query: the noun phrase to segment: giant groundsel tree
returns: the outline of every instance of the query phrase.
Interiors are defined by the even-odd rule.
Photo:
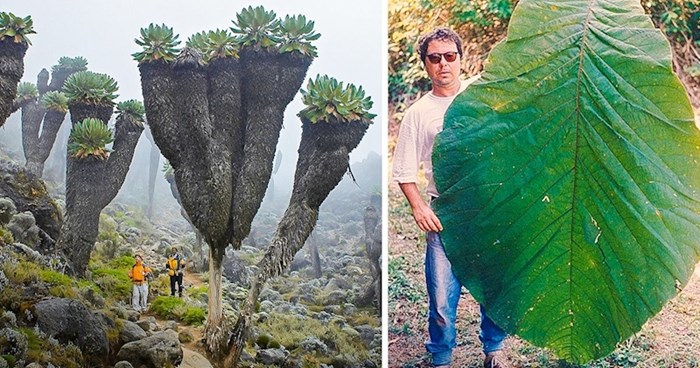
[[[24,57],[29,45],[31,44],[27,37],[29,34],[36,33],[33,29],[33,22],[30,16],[23,17],[18,17],[11,13],[4,12],[0,12],[0,65],[3,65],[0,69],[0,126],[2,126],[11,113],[15,110],[13,102],[17,93],[17,88],[24,71]]]
[[[320,36],[313,32],[313,23],[300,16],[278,19],[275,13],[260,7],[248,7],[238,13],[231,29],[200,32],[190,37],[184,49],[177,51],[178,37],[167,25],[152,25],[141,30],[141,38],[136,41],[145,48],[133,56],[139,63],[146,113],[155,141],[172,166],[182,206],[209,246],[209,305],[205,333],[210,353],[222,360],[231,346],[230,362],[236,360],[242,346],[242,333],[231,336],[233,325],[223,314],[221,282],[223,257],[229,244],[236,250],[249,233],[252,220],[259,208],[269,182],[285,109],[300,88],[316,50],[310,43]],[[349,123],[346,128],[316,126],[304,135],[295,180],[295,194],[278,233],[295,237],[276,238],[276,246],[259,277],[259,285],[282,269],[288,261],[277,258],[280,251],[286,253],[301,246],[314,225],[318,206],[347,169],[347,154],[360,140],[367,124],[363,119],[360,129]],[[324,143],[317,139],[324,130],[341,133],[323,155],[311,148]],[[245,304],[236,332],[245,332],[249,323],[249,304]],[[318,169],[329,156],[337,157],[329,171],[340,171],[338,178]],[[321,172],[318,185],[308,174]],[[352,97],[357,98],[362,91],[352,86]],[[257,299],[258,288],[253,288],[249,300]],[[362,96],[360,105],[366,107],[370,102]],[[189,144],[182,144],[181,136],[189,137]]]
[[[18,96],[15,102],[16,107],[21,108],[22,144],[26,161],[25,166],[29,172],[41,177],[43,172],[44,164],[48,157],[54,144],[58,132],[65,118],[68,108],[68,99],[61,91],[67,78],[74,73],[87,70],[87,60],[81,57],[70,58],[66,57],[61,57],[56,65],[52,67],[51,78],[49,82],[49,73],[46,69],[42,69],[37,76],[36,96],[30,97],[33,92],[28,93],[25,88],[18,91]]]
[[[566,360],[581,363],[610,353],[617,343],[634,333],[687,283],[700,253],[700,171],[696,170],[700,155],[700,138],[686,92],[672,71],[669,44],[635,1],[558,1],[521,0],[514,11],[506,41],[493,49],[481,79],[456,98],[447,113],[443,132],[438,135],[433,156],[436,182],[441,195],[434,205],[445,229],[442,236],[456,274],[498,325],[540,346],[547,346]]]
[[[131,100],[120,103],[117,107],[118,115],[116,120],[114,136],[107,126],[114,109],[117,87],[116,81],[107,75],[86,71],[82,71],[72,75],[65,81],[64,92],[69,99],[69,107],[73,126],[69,140],[66,179],[66,205],[64,221],[56,247],[62,254],[68,266],[68,272],[81,276],[85,271],[98,234],[99,214],[114,198],[123,184],[133,156],[135,148],[143,128],[143,105],[139,102]],[[106,149],[106,144],[114,142],[111,150]]]

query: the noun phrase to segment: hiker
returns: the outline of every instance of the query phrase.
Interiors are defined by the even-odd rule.
[[[152,270],[144,264],[141,255],[135,255],[135,263],[130,270],[128,274],[133,283],[133,287],[132,306],[135,311],[140,312],[145,312],[147,309],[148,285],[147,279],[150,278]]]
[[[176,287],[175,289],[176,282],[178,285],[178,296],[182,298],[183,286],[183,276],[185,265],[185,261],[179,253],[176,247],[172,247],[172,253],[168,260],[166,264],[166,269],[170,278],[171,297],[175,295]]]

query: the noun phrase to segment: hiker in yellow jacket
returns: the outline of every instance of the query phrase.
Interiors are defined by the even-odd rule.
[[[171,296],[175,295],[175,288],[176,282],[178,285],[178,293],[179,297],[182,297],[183,287],[183,276],[185,265],[185,261],[179,253],[176,247],[172,247],[172,254],[169,258],[166,264],[166,269],[170,277]]]
[[[151,269],[143,263],[143,259],[138,253],[135,257],[135,262],[128,274],[133,283],[132,308],[138,312],[145,312],[147,309],[148,285],[147,278],[151,276]]]

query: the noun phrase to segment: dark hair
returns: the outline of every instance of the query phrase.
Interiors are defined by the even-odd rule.
[[[444,41],[451,41],[455,43],[460,59],[463,55],[462,46],[462,41],[459,35],[452,30],[448,28],[441,27],[435,29],[429,33],[422,36],[419,40],[419,52],[421,60],[424,64],[427,56],[427,50],[430,42],[435,40]]]

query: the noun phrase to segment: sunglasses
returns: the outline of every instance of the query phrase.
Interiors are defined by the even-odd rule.
[[[433,64],[437,64],[440,63],[442,58],[444,57],[444,59],[448,62],[454,62],[458,56],[458,52],[448,52],[444,53],[435,53],[427,55],[427,59]]]

